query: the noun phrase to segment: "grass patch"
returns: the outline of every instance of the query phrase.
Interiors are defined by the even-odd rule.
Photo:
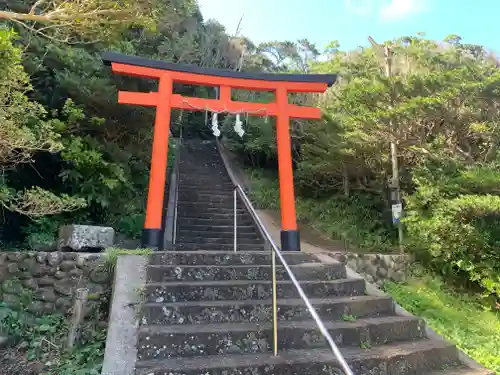
[[[389,252],[395,249],[395,230],[391,233],[391,229],[387,224],[382,212],[371,200],[364,196],[347,197],[341,195],[321,200],[296,196],[296,203],[297,218],[301,224],[306,224],[320,232],[330,239],[341,241],[345,244],[346,249],[353,248],[366,251]],[[276,177],[266,174],[263,170],[247,170],[247,174],[251,184],[251,197],[259,208],[266,209],[279,210],[279,185]]]
[[[150,256],[154,250],[147,248],[130,249],[112,248],[107,248],[104,253],[106,258],[107,262],[112,265],[116,265],[118,257],[122,255],[131,255]]]
[[[399,284],[388,282],[385,286],[386,291],[401,305],[410,312],[425,319],[428,325],[439,334],[455,344],[472,358],[492,371],[500,372],[500,316],[489,307],[485,306],[478,297],[456,291],[446,284],[438,276],[425,275],[410,279],[407,283]]]

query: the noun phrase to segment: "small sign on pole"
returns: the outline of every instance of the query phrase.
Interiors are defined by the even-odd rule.
[[[392,219],[394,224],[400,223],[402,215],[403,210],[402,205],[402,203],[392,204]]]

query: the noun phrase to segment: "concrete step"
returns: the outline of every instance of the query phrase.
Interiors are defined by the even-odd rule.
[[[179,229],[177,233],[178,239],[182,238],[186,239],[193,238],[199,238],[210,237],[224,239],[229,239],[233,240],[234,236],[234,230],[223,232],[221,231],[217,232],[213,232],[209,230],[201,231],[195,231],[186,226],[184,227],[178,227]],[[238,239],[247,239],[250,241],[261,241],[262,239],[261,235],[256,231],[240,231],[238,230],[236,234]]]
[[[172,325],[168,326],[160,325],[143,326],[139,329],[138,350],[138,359],[142,360],[213,355],[256,353],[268,352],[272,350],[273,336],[273,327],[271,323],[257,324],[240,322],[236,324],[227,323],[200,325]],[[362,319],[352,322],[326,322],[325,325],[338,347],[353,346],[373,346],[402,341],[410,341],[425,338],[425,326],[422,320],[415,318],[392,316]],[[278,346],[283,350],[329,347],[315,322],[311,321],[283,321],[278,324]]]
[[[234,189],[234,185],[228,176],[227,178],[223,178],[219,176],[211,176],[210,178],[201,176],[196,176],[198,175],[194,174],[189,177],[184,176],[184,177],[180,176],[179,179],[180,183],[179,187],[184,185],[189,186],[203,186],[207,188],[210,187],[221,187]]]
[[[194,168],[219,168],[224,165],[217,150],[204,150],[201,152],[182,152],[180,161],[181,165]]]
[[[185,177],[180,177],[179,175],[180,187],[184,185],[193,187],[216,188],[227,188],[234,189],[234,185],[229,178],[225,179],[222,179],[215,175],[213,178],[199,178],[195,176]]]
[[[210,266],[202,265],[194,266],[190,265],[186,266],[174,265],[170,266],[160,265],[150,265],[148,268],[148,281],[153,282],[184,281],[211,281],[234,280],[272,280],[272,269],[270,265],[248,265]],[[311,263],[306,264],[290,266],[294,275],[299,281],[306,280],[332,280],[346,278],[346,272],[345,267],[341,264],[331,264]],[[276,266],[276,272],[277,280],[289,280],[288,272],[281,266]]]
[[[208,209],[220,211],[224,213],[230,212],[232,214],[234,211],[234,203],[231,199],[224,201],[217,201],[193,200],[188,200],[185,198],[178,200],[178,210],[185,209],[194,210],[203,212]],[[237,211],[242,213],[246,212],[246,208],[241,204],[237,206]]]
[[[177,238],[176,243],[176,247],[179,246],[196,248],[201,247],[201,248],[214,249],[222,247],[225,250],[234,250],[234,243],[233,239],[225,238],[189,238],[183,237],[185,238]],[[260,249],[260,251],[265,250],[265,243],[263,240],[249,239],[245,237],[237,238],[237,250],[251,251]]]
[[[337,360],[330,349],[308,349],[298,350],[280,351],[277,357],[271,353],[223,355],[188,358],[176,358],[161,360],[138,361],[136,365],[136,375],[243,375],[323,375],[344,374]],[[425,340],[415,342],[399,343],[395,345],[383,345],[370,348],[345,348],[341,350],[345,358],[355,375],[426,375],[430,372],[458,362],[458,353],[455,347],[442,341]]]
[[[176,243],[185,245],[188,244],[209,245],[232,245],[232,249],[234,250],[234,237],[232,234],[230,235],[218,233],[214,233],[206,232],[204,236],[210,236],[210,238],[190,235],[189,232],[183,231],[177,231]],[[265,244],[265,241],[260,235],[248,233],[237,233],[237,246],[242,245],[257,245],[257,246]]]
[[[200,220],[208,220],[215,225],[226,225],[224,224],[219,224],[220,221],[224,220],[224,222],[230,221],[232,226],[234,219],[234,213],[233,209],[229,215],[229,211],[223,212],[218,212],[221,210],[213,209],[208,209],[203,212],[194,212],[191,210],[187,210],[184,212],[179,212],[178,219],[179,220],[187,219],[191,220],[195,219]],[[240,224],[246,223],[250,220],[254,224],[253,219],[249,213],[243,210],[237,210],[237,223],[241,222]]]
[[[271,281],[263,280],[248,281],[246,280],[232,280],[230,281],[186,281],[163,283],[150,283],[146,285],[146,289],[147,301],[159,303],[166,302],[193,301],[222,300],[241,300],[258,299],[256,300],[268,299],[272,297],[272,286]],[[300,284],[306,294],[309,298],[317,298],[337,296],[353,296],[364,295],[365,287],[365,283],[364,279],[340,279],[329,281],[302,281]],[[299,294],[291,281],[277,281],[277,298],[300,298]]]
[[[221,207],[225,207],[234,208],[234,202],[233,197],[230,196],[226,198],[202,198],[194,194],[190,196],[180,196],[178,200],[179,203],[194,203],[198,204],[209,203],[214,206]],[[238,199],[236,207],[241,209],[245,208],[244,204]]]
[[[207,228],[207,229],[200,230],[192,229],[192,226],[184,226],[182,227],[178,226],[178,237],[196,237],[229,238],[233,239],[234,235],[234,228],[229,226],[226,227],[222,230],[213,231]],[[236,229],[236,234],[238,237],[245,236],[246,238],[250,238],[261,239],[261,235],[255,228],[249,227],[244,228],[238,227]]]
[[[214,227],[225,226],[232,226],[234,222],[234,215],[228,216],[224,214],[213,213],[205,214],[209,216],[202,217],[198,216],[189,215],[188,216],[186,212],[182,217],[178,217],[178,223],[195,223],[192,225],[216,226]],[[237,224],[242,225],[255,225],[253,219],[249,213],[242,213],[237,215]]]
[[[228,233],[232,235],[234,234],[234,225],[212,225],[208,224],[206,225],[183,225],[182,228],[183,231],[189,231],[189,232],[197,235],[203,233],[210,232],[214,234],[224,234]],[[256,226],[248,225],[237,225],[237,233],[246,233],[255,234],[259,233]],[[178,227],[181,228],[180,224]]]
[[[224,165],[221,160],[220,156],[216,150],[205,150],[202,152],[184,152],[181,154],[180,165],[195,168],[216,168]]]
[[[218,154],[212,155],[214,156],[208,155],[203,155],[203,161],[201,162],[194,157],[190,156],[183,159],[181,156],[180,166],[191,169],[219,169],[225,172],[224,164],[221,160]]]
[[[176,225],[179,229],[179,235],[187,235],[195,237],[200,237],[227,238],[233,238],[235,230],[233,225],[219,226],[203,226],[183,225],[185,226]],[[246,225],[240,225],[236,224],[236,232],[237,236],[244,235],[251,237],[261,238],[260,232],[258,230],[256,226]]]
[[[221,201],[228,200],[234,201],[234,195],[232,191],[220,192],[220,191],[212,193],[201,192],[197,191],[179,191],[179,200],[186,197],[190,199],[195,198],[199,200],[217,200]],[[242,202],[238,197],[238,203]]]
[[[232,210],[224,212],[224,209],[207,208],[205,211],[198,209],[182,207],[178,207],[178,214],[177,219],[179,224],[184,219],[189,219],[192,223],[193,219],[202,220],[210,220],[210,222],[217,226],[223,225],[228,226],[234,226],[234,211]],[[238,225],[250,225],[255,224],[250,214],[242,210],[238,210],[236,220]]]
[[[254,323],[272,322],[272,300],[246,300],[244,301],[191,301],[172,303],[144,303],[144,320],[147,324],[158,325],[193,324],[233,323],[239,322]],[[353,297],[344,297],[312,299],[311,302],[322,319],[329,320],[346,320],[373,317],[383,315],[394,315],[394,304],[390,297],[357,296]],[[278,311],[278,319],[291,321],[310,320],[311,316],[302,299],[284,299],[277,301]]]
[[[202,167],[206,166],[208,167],[213,166],[211,167],[217,166],[223,164],[217,150],[213,149],[205,149],[203,150],[183,150],[180,162],[185,165],[189,165],[195,167]]]
[[[464,366],[460,366],[458,367],[454,367],[448,368],[441,370],[435,371],[429,374],[430,375],[495,375],[495,372],[494,372],[490,370],[479,368],[481,369],[472,369]]]
[[[239,252],[235,253],[231,251],[227,252],[215,251],[167,251],[165,252],[153,252],[151,256],[151,260],[150,264],[157,265],[223,265],[271,265],[271,255],[270,251],[262,252]],[[295,265],[307,262],[319,262],[314,256],[301,252],[282,252],[283,255],[288,264]]]
[[[204,202],[206,201],[188,201],[184,200],[182,201],[178,201],[178,211],[184,210],[188,212],[193,212],[192,216],[196,216],[199,214],[212,213],[210,214],[216,213],[226,215],[234,215],[234,205],[232,203]],[[242,206],[237,207],[237,214],[248,214],[247,210]]]
[[[212,226],[216,228],[223,227],[232,227],[233,223],[233,217],[217,218],[209,218],[191,217],[183,216],[177,218],[177,228],[182,229],[192,227],[206,228]],[[248,215],[241,215],[237,217],[237,224],[239,228],[243,226],[248,226],[253,227],[257,230],[252,218]]]
[[[195,179],[225,181],[231,181],[229,176],[226,170],[222,169],[224,167],[215,168],[211,167],[201,168],[193,168],[185,167],[180,169],[179,177],[182,179]]]
[[[174,245],[173,249],[179,251],[199,251],[203,250],[208,251],[217,251],[226,252],[234,250],[234,246],[232,243],[222,244],[188,243],[182,243],[178,242]],[[266,250],[266,247],[264,243],[260,244],[244,244],[238,243],[237,248],[237,252],[247,252],[258,251],[260,252]]]
[[[215,189],[204,187],[183,186],[179,186],[179,194],[181,193],[192,194],[205,194],[226,195],[230,195],[232,196],[234,188],[234,186],[227,188],[222,189],[220,188],[213,188]]]
[[[233,244],[233,236],[231,235],[226,236],[219,233],[215,234],[209,232],[205,234],[205,237],[197,237],[190,235],[182,236],[178,235],[177,239],[179,243],[194,243],[206,245],[215,244]],[[243,245],[247,245],[260,244],[264,243],[264,239],[256,234],[241,234],[236,238],[238,239],[237,243]]]
[[[208,190],[214,191],[218,190],[231,191],[234,189],[234,185],[231,183],[212,182],[200,181],[187,181],[179,180],[179,191],[184,191],[188,189],[195,190],[203,189]]]

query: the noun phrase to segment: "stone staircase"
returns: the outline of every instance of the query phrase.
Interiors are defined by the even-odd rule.
[[[234,249],[234,186],[225,168],[214,142],[210,141],[186,140],[181,150],[180,165],[178,211],[176,249],[183,250],[191,250],[196,249],[224,251]],[[237,206],[237,236],[238,250],[245,251],[255,251],[264,250],[264,241],[250,214],[248,213],[240,199],[238,197]]]
[[[142,321],[139,331],[136,375],[330,375],[343,373],[282,266],[277,268],[278,324],[279,355],[273,356],[271,251],[264,251],[264,240],[248,212],[242,208],[238,214],[239,224],[238,251],[233,253],[232,220],[232,185],[213,143],[191,142],[182,151],[177,245],[170,251],[153,253],[149,267]],[[314,255],[303,253],[282,253],[356,375],[408,375],[427,374],[456,375],[488,374],[483,370],[472,370],[460,364],[457,349],[448,343],[426,338],[424,322],[419,318],[396,316],[392,298],[365,295],[365,280],[347,278],[343,263],[322,263]]]

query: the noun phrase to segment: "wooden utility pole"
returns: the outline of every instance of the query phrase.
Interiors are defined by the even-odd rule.
[[[391,193],[391,207],[393,223],[397,224],[398,232],[399,245],[401,252],[404,250],[403,244],[404,238],[403,225],[401,221],[403,214],[401,195],[399,169],[397,145],[395,141],[391,138],[390,147],[390,152],[392,168],[392,175],[389,182],[389,186]],[[388,46],[379,45],[372,37],[368,37],[369,41],[375,49],[384,59],[385,73],[389,80],[392,76],[392,49]],[[390,88],[391,92],[391,101],[390,106],[392,109],[394,97],[394,95],[392,84]],[[389,121],[389,129],[391,133],[395,132],[392,120],[391,118]]]

